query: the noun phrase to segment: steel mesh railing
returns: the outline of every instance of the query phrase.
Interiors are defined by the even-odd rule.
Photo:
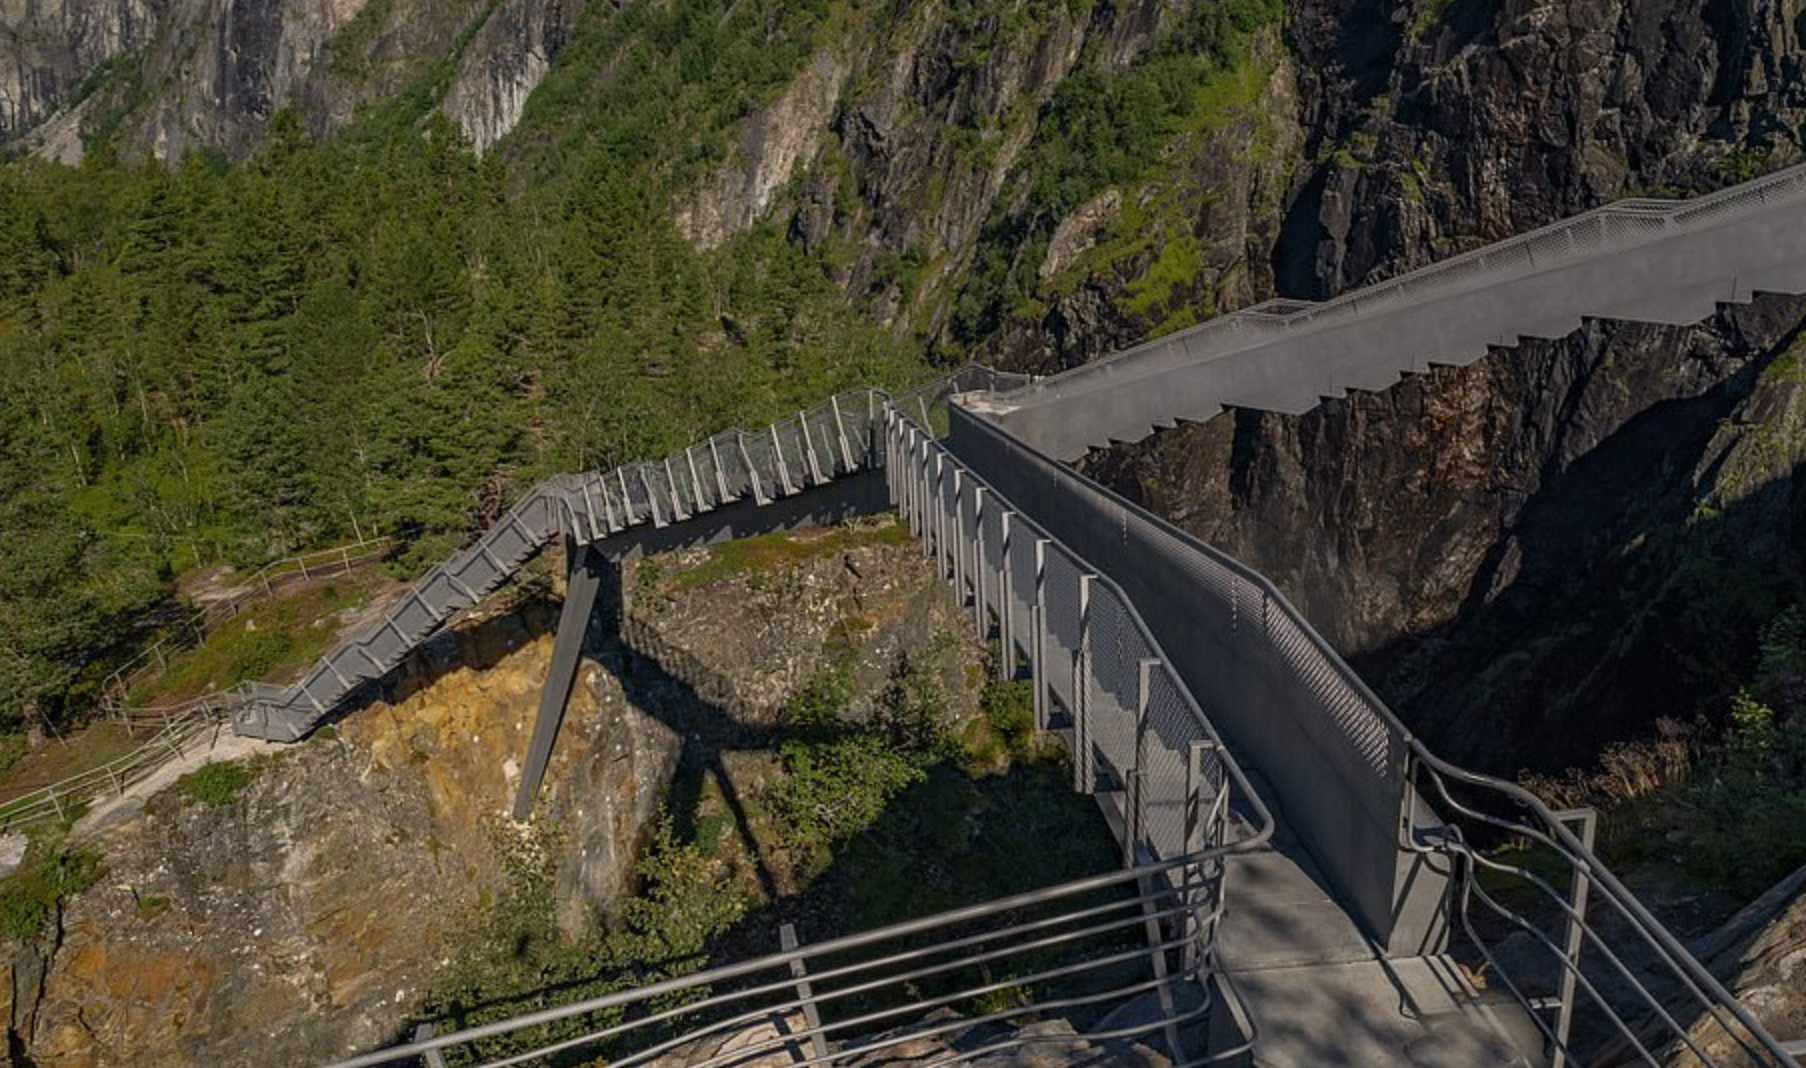
[[[1100,790],[1107,810],[1116,812],[1126,858],[1171,856],[1203,832],[1186,822],[1210,807],[1184,804],[1184,790],[1214,789],[1223,782],[1220,743],[1125,593],[958,461],[906,414],[914,405],[895,405],[886,455],[911,459],[891,469],[892,497],[913,529],[920,529],[949,578],[968,566],[975,571],[957,591],[972,598],[973,609],[1010,639],[1005,661],[1029,658],[1038,707],[1044,699],[1059,708],[1074,760],[1075,787],[1086,792]],[[934,544],[938,529],[969,543],[970,551]]]
[[[1351,904],[1394,911],[1423,875],[1397,881],[1387,852],[1419,857],[1448,884],[1442,893],[1461,953],[1528,1012],[1560,1064],[1664,1063],[1678,1051],[1705,1065],[1792,1065],[1786,1052],[1609,871],[1570,823],[1591,821],[1591,813],[1553,813],[1521,788],[1459,769],[1433,756],[1266,579],[985,424],[962,415],[962,458],[985,457],[985,477],[996,471],[1033,501],[1032,510],[1084,544],[1150,615],[1156,634],[1184,635],[1188,658],[1180,668],[1241,745],[1251,750],[1319,860],[1337,869]],[[1141,749],[1138,762],[1145,837],[1171,836],[1154,801],[1169,790],[1151,777],[1176,773],[1166,744]],[[1514,861],[1499,850],[1527,845],[1536,851],[1536,863]],[[1500,949],[1509,936],[1542,966]],[[1065,605],[1049,610],[1049,633],[1065,620]],[[1160,736],[1165,717],[1149,713],[1147,730]],[[1313,804],[1326,805],[1319,825],[1305,821]]]
[[[659,461],[631,463],[611,471],[552,477],[538,484],[471,545],[428,573],[371,629],[334,647],[296,686],[280,691],[260,686],[236,719],[241,732],[284,740],[297,739],[361,685],[386,673],[447,619],[493,591],[550,539],[562,533],[584,542],[596,541],[637,525],[667,526],[747,496],[762,504],[816,486],[863,468],[873,460],[869,437],[880,394],[863,388],[843,392],[812,408],[780,419],[761,432],[729,430]]]
[[[1321,303],[1286,299],[1265,302],[1166,337],[1092,361],[1076,371],[1020,387],[997,398],[1003,404],[1025,406],[1041,402],[1043,392],[1057,389],[1064,397],[1087,388],[1088,383],[1137,377],[1129,368],[1158,347],[1188,362],[1200,362],[1267,339],[1318,329],[1382,311],[1426,303],[1489,287],[1539,271],[1613,253],[1658,237],[1716,226],[1756,207],[1806,200],[1806,166],[1796,166],[1722,191],[1686,201],[1628,199],[1424,267]]]
[[[1185,1068],[1240,1057],[1247,1046],[1208,1051],[1198,1030],[1213,997],[1213,938],[1223,906],[1224,856],[1262,846],[1271,834],[1271,818],[1122,594],[953,461],[939,444],[891,408],[882,449],[901,511],[950,578],[963,576],[976,604],[1018,570],[1017,545],[1053,564],[1026,577],[1037,603],[1091,605],[1081,616],[1063,617],[1066,638],[1027,634],[1030,645],[1080,668],[1066,695],[1096,691],[1092,736],[1082,730],[1071,740],[1076,755],[1102,739],[1107,759],[1145,788],[1103,799],[1124,835],[1124,870],[543,1011],[343,1061],[336,1068],[400,1064],[430,1053],[493,1068],[579,1051],[625,1068],[679,1055],[688,1068],[726,1068],[784,1052],[801,1065],[868,1064],[887,1048],[908,1044],[913,1056],[940,1040],[928,1064],[953,1066],[1048,1039],[1009,1026],[1052,1015],[1104,1017],[1104,1009],[1144,998],[1153,1009],[1081,1035],[1082,1040],[1162,1043],[1170,1063]],[[1226,817],[1231,789],[1245,797],[1253,819],[1243,837],[1231,841]],[[938,397],[917,396],[931,420]]]

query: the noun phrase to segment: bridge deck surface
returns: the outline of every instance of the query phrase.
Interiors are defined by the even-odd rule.
[[[1276,832],[1268,849],[1229,859],[1227,905],[1218,932],[1218,957],[1257,1027],[1254,1063],[1281,1068],[1416,1066],[1420,1068],[1474,1068],[1540,1064],[1535,1028],[1515,1002],[1501,1003],[1476,990],[1456,963],[1446,956],[1385,959],[1336,899],[1315,862],[1286,828],[1285,815],[1256,770],[1244,768],[1275,814]],[[1245,812],[1235,812],[1239,832],[1247,830]]]

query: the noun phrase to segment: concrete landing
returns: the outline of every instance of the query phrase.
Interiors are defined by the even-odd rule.
[[[1246,1013],[1256,1024],[1253,1063],[1278,1068],[1327,1068],[1411,1065],[1420,1068],[1528,1068],[1543,1063],[1530,1021],[1523,1018],[1515,1003],[1504,1004],[1471,986],[1456,966],[1441,957],[1265,969],[1234,974],[1234,982]]]
[[[1251,1063],[1276,1068],[1387,1068],[1403,1064],[1425,1068],[1531,1067],[1542,1064],[1540,1033],[1514,1000],[1476,987],[1453,961],[1445,956],[1387,959],[1336,900],[1315,861],[1286,828],[1285,816],[1257,771],[1249,779],[1270,803],[1277,825],[1269,848],[1229,860],[1225,912],[1217,934],[1217,960],[1231,980],[1254,1034]],[[1214,1048],[1232,1048],[1235,1039],[1213,1019]],[[1237,810],[1234,838],[1250,830],[1245,813]]]
[[[1272,850],[1233,857],[1228,864],[1225,914],[1218,930],[1218,955],[1224,966],[1235,972],[1301,965],[1373,960],[1378,954],[1371,942],[1327,890],[1315,865],[1297,846]]]

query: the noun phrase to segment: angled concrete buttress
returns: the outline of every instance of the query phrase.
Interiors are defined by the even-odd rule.
[[[588,629],[599,593],[609,578],[619,589],[619,564],[609,560],[593,546],[566,539],[568,577],[566,593],[555,636],[554,654],[541,695],[536,719],[512,813],[516,820],[527,819],[539,792],[568,702]]]

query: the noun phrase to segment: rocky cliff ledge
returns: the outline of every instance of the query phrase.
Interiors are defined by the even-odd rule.
[[[626,649],[597,621],[535,818],[524,825],[507,819],[551,648],[556,605],[540,600],[439,636],[398,672],[383,695],[308,742],[250,763],[251,781],[216,806],[196,801],[176,787],[148,800],[145,811],[84,843],[100,855],[104,878],[68,902],[36,945],[7,945],[0,1012],[10,1023],[10,1052],[0,1049],[0,1063],[55,1068],[179,1064],[264,1066],[322,1061],[394,1039],[430,991],[447,979],[524,859],[551,873],[558,923],[571,936],[605,924],[635,890],[635,858],[662,806],[685,747],[703,731],[769,730],[778,704],[829,661],[855,664],[862,687],[879,688],[896,657],[964,624],[929,564],[890,527],[860,535],[823,531],[629,564],[632,630],[671,658],[671,667]],[[951,702],[971,715],[974,695],[964,674],[946,680]]]

